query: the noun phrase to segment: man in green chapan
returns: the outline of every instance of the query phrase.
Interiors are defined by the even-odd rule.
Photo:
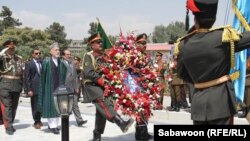
[[[65,80],[66,74],[67,69],[63,62],[59,59],[60,56],[59,47],[58,43],[53,43],[50,47],[50,51],[51,57],[46,58],[43,62],[42,66],[41,79],[41,85],[39,94],[39,98],[38,102],[40,107],[42,111],[42,117],[48,119],[48,127],[51,132],[55,134],[59,134],[59,128],[58,130],[59,120],[59,114],[56,110],[54,103],[53,94],[52,94],[56,89],[58,87],[63,84],[64,84]]]

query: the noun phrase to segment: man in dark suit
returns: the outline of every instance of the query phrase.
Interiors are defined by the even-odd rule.
[[[232,118],[237,111],[236,110],[235,95],[232,81],[238,78],[238,71],[230,75],[230,68],[234,67],[234,53],[250,47],[250,32],[245,32],[240,35],[236,30],[229,26],[225,26],[220,28],[211,29],[216,19],[218,0],[187,0],[187,8],[194,13],[195,30],[189,34],[177,40],[175,51],[178,60],[177,67],[177,71],[179,76],[186,81],[194,84],[195,91],[192,97],[191,112],[191,118],[194,124],[209,124],[224,125],[233,124]]]
[[[28,61],[25,65],[24,76],[24,90],[31,99],[31,104],[32,114],[34,122],[34,128],[39,129],[43,126],[42,122],[41,121],[41,111],[40,113],[37,103],[38,105],[38,90],[40,85],[41,67],[42,66],[41,61],[40,55],[41,53],[39,49],[37,48],[33,48],[31,56],[32,56],[32,60]]]
[[[88,122],[86,121],[88,120],[83,120],[83,118],[82,118],[78,104],[78,100],[79,88],[80,83],[78,78],[78,74],[77,73],[76,68],[72,60],[71,59],[71,54],[69,50],[68,49],[64,49],[66,50],[63,50],[62,55],[63,58],[62,61],[65,65],[67,69],[66,77],[65,81],[65,85],[68,86],[75,92],[74,97],[73,105],[72,109],[76,119],[77,124],[79,127]]]
[[[107,120],[118,125],[122,131],[122,132],[126,132],[133,122],[133,119],[130,118],[128,121],[123,120],[118,114],[115,110],[113,105],[111,101],[103,96],[105,80],[104,79],[101,75],[100,68],[98,68],[98,64],[103,62],[102,56],[103,56],[102,38],[100,33],[96,33],[94,34],[88,38],[88,45],[90,45],[93,51],[87,53],[84,57],[83,62],[84,86],[84,100],[91,102],[96,105],[96,111],[95,128],[93,132],[94,136],[92,141],[101,141],[101,134],[103,134]]]

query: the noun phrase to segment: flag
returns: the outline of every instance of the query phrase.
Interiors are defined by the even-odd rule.
[[[236,97],[237,102],[243,102],[245,89],[245,83],[246,71],[247,53],[250,51],[244,50],[235,54],[235,67],[233,71],[240,71],[240,75],[238,79],[234,81],[234,85]],[[250,10],[249,8],[250,4],[250,0],[232,0],[233,2],[232,4],[235,14],[233,22],[233,26],[237,31],[242,32],[246,30],[246,29],[249,30],[249,26],[248,23],[250,23]]]
[[[104,51],[106,49],[108,49],[112,47],[112,44],[110,40],[104,30],[99,20],[98,21],[97,28],[97,32],[101,33],[103,41],[103,47]]]

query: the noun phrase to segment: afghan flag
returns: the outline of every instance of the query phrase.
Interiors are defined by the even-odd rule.
[[[234,81],[234,85],[237,102],[243,102],[245,90],[246,69],[246,67],[247,59],[249,51],[248,49],[244,50],[235,54],[235,67],[233,71],[240,71],[240,75],[238,79]],[[250,7],[249,9],[250,4],[250,0],[232,0],[232,6],[235,13],[234,19],[233,22],[233,26],[236,30],[240,32],[244,32],[246,30],[250,30],[249,26],[250,20]]]
[[[108,49],[112,47],[112,44],[106,33],[103,28],[100,22],[99,21],[98,19],[97,30],[97,32],[101,33],[103,41],[103,47],[104,51],[106,49]]]

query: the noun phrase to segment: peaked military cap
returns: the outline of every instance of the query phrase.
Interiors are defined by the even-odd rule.
[[[187,9],[191,10],[195,16],[202,18],[216,18],[218,4],[218,0],[187,0]]]
[[[163,54],[159,51],[157,51],[156,54],[156,56],[163,56]]]
[[[138,42],[146,42],[147,40],[147,34],[143,33],[141,34],[140,34],[137,36],[135,41]]]
[[[92,35],[88,38],[88,44],[90,44],[97,40],[101,40],[102,38],[101,34],[97,32],[98,33],[96,33]]]
[[[11,38],[8,39],[1,45],[5,46],[11,44],[9,43],[17,44],[17,41]]]

